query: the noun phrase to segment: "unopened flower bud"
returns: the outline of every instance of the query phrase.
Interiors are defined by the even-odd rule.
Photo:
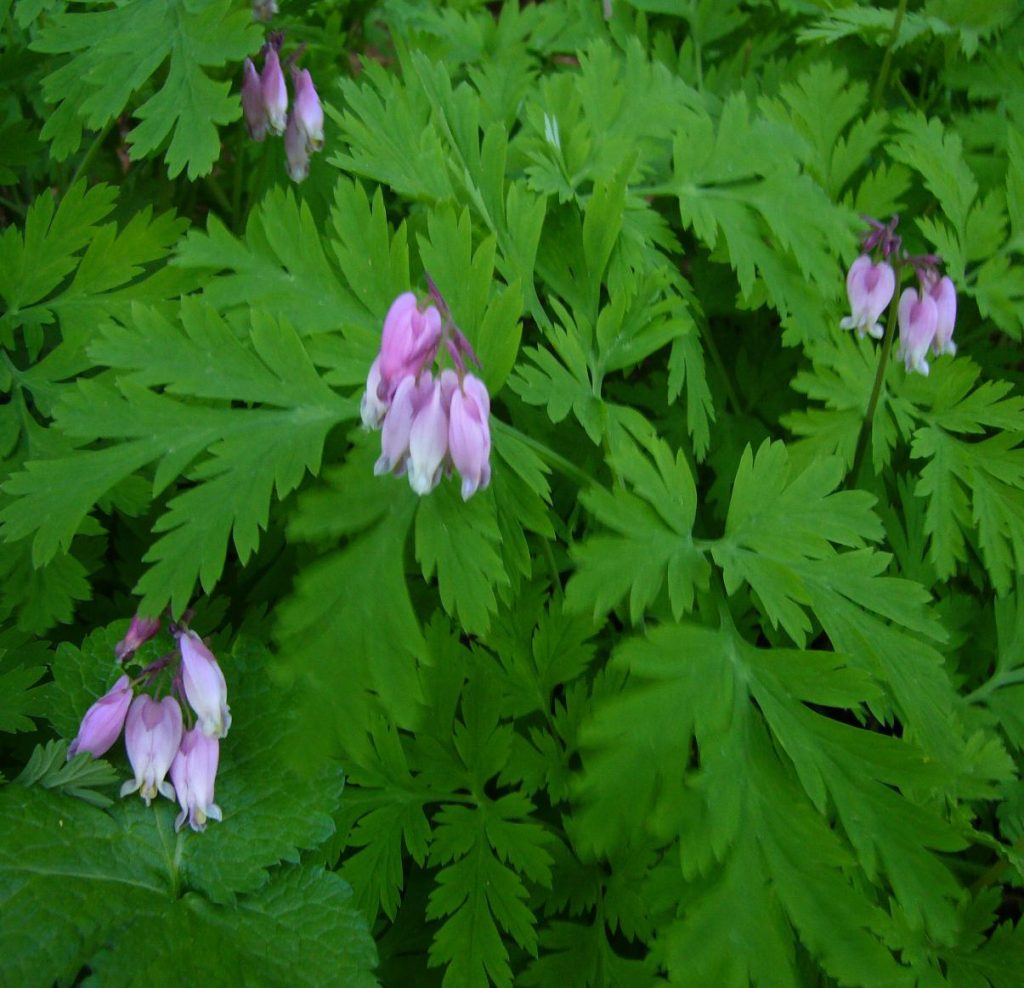
[[[929,290],[929,295],[936,304],[937,314],[936,330],[932,344],[933,350],[936,355],[948,354],[955,355],[957,347],[952,338],[954,330],[957,310],[957,297],[954,283],[947,275],[933,282]]]
[[[440,381],[435,381],[429,399],[416,413],[410,431],[407,469],[410,485],[417,494],[424,495],[433,490],[439,482],[448,445],[448,415],[442,401],[442,386]]]
[[[284,139],[288,174],[293,181],[300,183],[308,177],[309,171],[309,152],[304,134],[299,126],[293,113],[288,119]]]
[[[463,380],[461,388],[456,388],[451,398],[448,437],[449,454],[462,479],[461,491],[463,499],[467,499],[479,489],[488,487],[491,472],[489,460],[491,444],[489,428],[489,395],[483,382],[472,374],[467,374]]]
[[[277,50],[269,46],[265,56],[264,67],[260,78],[262,98],[270,131],[278,136],[285,131],[288,102],[287,89]]]
[[[115,743],[122,730],[132,699],[133,693],[128,675],[122,675],[108,692],[91,706],[83,718],[77,735],[68,748],[67,756],[69,760],[82,750],[88,752],[96,759],[105,754]]]
[[[231,725],[231,715],[226,701],[227,691],[224,676],[214,656],[195,632],[190,630],[181,634],[179,644],[182,658],[181,673],[183,690],[188,701],[199,721],[199,726],[206,735],[219,738],[225,737]]]
[[[907,371],[915,371],[925,376],[929,375],[929,364],[925,358],[935,336],[938,317],[938,310],[935,302],[929,294],[920,294],[915,288],[908,288],[902,294],[898,309],[900,340],[900,355],[904,360]]]
[[[304,69],[294,74],[295,92],[293,118],[299,130],[304,135],[307,152],[318,152],[323,147],[323,135],[324,115],[320,99],[308,70]]]
[[[865,333],[879,340],[884,334],[884,329],[878,320],[893,297],[896,285],[895,272],[887,262],[873,264],[868,256],[862,254],[851,266],[847,279],[847,288],[852,314],[841,321],[840,326],[844,329],[855,329],[859,337],[863,337]]]
[[[244,63],[241,96],[243,109],[246,123],[249,134],[252,139],[259,142],[264,140],[268,125],[266,108],[264,102],[260,77],[251,59],[246,58]]]
[[[119,662],[123,662],[128,658],[143,644],[151,638],[160,630],[160,618],[145,618],[135,615],[132,619],[129,629],[125,636],[115,647],[115,656]]]
[[[125,728],[125,740],[128,756],[136,778],[125,782],[120,791],[122,797],[138,791],[148,805],[158,792],[171,800],[175,792],[165,778],[179,747],[182,734],[182,712],[176,700],[169,696],[158,702],[142,693],[132,703],[128,713]]]
[[[182,809],[175,822],[175,829],[179,831],[187,818],[192,829],[196,831],[204,831],[208,819],[222,821],[222,812],[214,801],[214,786],[219,760],[219,742],[216,738],[207,736],[198,726],[184,733],[177,753],[170,767],[170,773],[177,799]]]

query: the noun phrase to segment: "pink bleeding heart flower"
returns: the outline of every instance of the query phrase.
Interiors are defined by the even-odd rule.
[[[390,472],[401,475],[405,472],[413,423],[417,415],[431,399],[434,388],[433,375],[421,374],[419,378],[409,375],[401,380],[383,422],[381,437],[381,454],[374,467],[375,476]]]
[[[410,486],[418,495],[425,495],[434,489],[439,483],[448,446],[448,414],[443,401],[442,381],[434,381],[428,400],[416,412],[410,429],[407,467]]]
[[[955,355],[957,348],[952,338],[954,330],[957,311],[957,293],[953,282],[947,275],[934,281],[929,288],[929,294],[936,304],[937,316],[935,335],[932,344],[933,352],[937,355],[947,354]]]
[[[207,736],[197,725],[182,736],[180,747],[170,767],[170,774],[181,810],[175,822],[175,829],[180,830],[187,818],[193,831],[204,831],[208,819],[222,821],[222,811],[214,801],[214,786],[219,760],[219,742],[217,738]]]
[[[295,94],[293,118],[305,141],[307,152],[317,152],[323,147],[323,135],[324,115],[321,102],[308,70],[304,69],[294,74]]]
[[[150,639],[160,630],[160,618],[146,618],[135,615],[132,619],[129,629],[124,638],[115,645],[115,656],[119,662],[123,662],[128,658],[143,644]]]
[[[288,119],[284,136],[287,172],[293,181],[300,183],[308,177],[309,171],[309,152],[305,136],[297,122],[294,113]]]
[[[285,132],[288,103],[287,88],[277,49],[269,47],[265,56],[263,72],[260,77],[262,98],[269,128],[273,134],[279,135]]]
[[[448,439],[449,453],[452,461],[462,478],[461,494],[465,501],[478,490],[488,486],[491,474],[489,459],[491,446],[489,426],[489,395],[486,387],[480,379],[467,373],[460,388],[456,388],[451,397]]]
[[[158,702],[146,694],[140,694],[132,703],[127,716],[125,728],[125,740],[128,756],[136,778],[125,782],[120,791],[122,798],[138,790],[148,806],[158,792],[171,800],[175,792],[165,777],[178,750],[182,734],[182,713],[177,701],[169,696]]]
[[[903,293],[900,300],[898,310],[900,341],[900,355],[904,360],[907,371],[914,371],[926,376],[929,374],[929,364],[925,358],[935,336],[938,319],[938,308],[933,298],[928,293],[922,294],[913,288],[908,288]]]
[[[67,756],[69,760],[82,750],[88,752],[95,758],[99,758],[111,748],[121,733],[132,700],[133,692],[128,675],[122,675],[108,692],[91,706],[83,718],[77,735],[68,748]]]
[[[433,361],[441,337],[442,327],[440,314],[434,306],[428,306],[425,311],[420,311],[414,294],[407,291],[394,300],[384,321],[379,359],[380,382],[378,386],[379,398],[391,401],[401,380],[407,376],[417,376],[422,369]]]
[[[896,285],[895,273],[891,265],[884,261],[874,265],[867,255],[861,255],[852,264],[847,277],[847,290],[852,312],[851,316],[842,319],[840,325],[844,329],[855,329],[860,338],[867,334],[879,340],[884,334],[884,329],[878,320],[892,299]]]
[[[225,679],[215,657],[196,632],[189,630],[179,636],[179,646],[182,658],[181,671],[182,686],[186,697],[199,721],[199,726],[207,736],[222,738],[226,736],[231,724],[231,717],[226,698],[227,694]]]
[[[379,392],[381,383],[380,368],[380,359],[379,354],[371,364],[367,378],[366,387],[361,400],[360,411],[363,426],[367,429],[375,429],[381,426],[390,407],[390,401],[381,399]]]
[[[244,62],[241,98],[246,123],[250,137],[254,140],[259,142],[264,140],[268,126],[266,106],[264,102],[261,80],[251,59],[246,58]]]

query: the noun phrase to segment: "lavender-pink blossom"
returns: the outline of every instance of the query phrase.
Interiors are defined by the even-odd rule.
[[[479,489],[488,487],[491,473],[489,460],[491,444],[489,425],[489,397],[486,387],[480,379],[468,373],[451,395],[448,438],[449,455],[462,480],[461,494],[465,501]]]
[[[252,139],[259,142],[264,140],[268,126],[267,112],[263,96],[261,80],[251,59],[246,58],[244,62],[241,96],[243,109],[246,123],[249,134]]]
[[[173,787],[164,779],[180,745],[182,733],[182,712],[176,700],[168,695],[158,702],[146,694],[140,694],[131,704],[125,724],[125,744],[135,777],[125,782],[120,791],[122,797],[138,791],[148,805],[158,792],[170,799],[174,798]]]
[[[295,91],[293,118],[299,131],[302,135],[308,152],[316,152],[323,147],[323,135],[324,115],[321,103],[310,74],[306,68],[293,75]]]
[[[298,125],[294,113],[288,117],[284,135],[287,173],[293,181],[300,183],[308,177],[309,171],[309,152],[305,136]]]
[[[219,761],[219,742],[217,738],[208,736],[197,726],[183,734],[179,749],[170,767],[170,774],[181,810],[175,822],[175,829],[180,830],[187,818],[192,829],[196,831],[204,831],[208,819],[222,821],[222,812],[214,801],[215,780]]]
[[[136,615],[132,619],[129,629],[124,638],[115,645],[115,656],[119,662],[123,662],[129,657],[143,644],[151,638],[160,630],[160,618],[146,618]]]
[[[891,265],[884,261],[874,265],[866,254],[862,254],[852,264],[847,277],[847,290],[852,312],[851,316],[843,318],[840,325],[843,329],[854,329],[860,338],[867,334],[879,340],[884,334],[884,330],[878,320],[892,299],[896,285],[895,273]]]
[[[179,644],[182,659],[181,670],[182,686],[186,697],[197,717],[202,731],[209,736],[220,738],[226,736],[231,724],[231,717],[226,698],[227,694],[225,678],[213,654],[194,631],[189,630],[180,635]]]
[[[270,131],[278,136],[285,131],[288,102],[287,89],[277,50],[270,46],[266,52],[263,70],[260,78],[262,97]]]
[[[121,732],[132,700],[133,692],[128,675],[122,675],[110,690],[90,707],[83,718],[77,735],[68,748],[67,756],[69,760],[80,751],[87,751],[95,758],[101,757],[113,746]]]
[[[915,371],[925,376],[929,375],[929,365],[925,357],[935,337],[938,318],[938,309],[932,297],[926,293],[922,294],[913,288],[907,288],[902,294],[898,309],[900,340],[900,354],[904,361],[907,371]]]
[[[407,291],[394,300],[384,321],[379,359],[380,382],[378,392],[381,400],[390,400],[394,395],[401,380],[408,375],[415,376],[434,359],[440,339],[442,327],[440,314],[434,306],[428,306],[426,310],[421,312],[414,294]]]
[[[937,355],[947,354],[955,355],[957,348],[952,338],[954,330],[957,311],[957,296],[954,284],[948,276],[933,280],[929,290],[929,295],[936,304],[937,318],[934,338],[932,342],[933,352]]]
[[[439,483],[448,445],[448,415],[442,401],[442,386],[440,381],[434,381],[429,399],[415,414],[410,431],[407,467],[410,486],[417,494],[424,495],[433,490]]]

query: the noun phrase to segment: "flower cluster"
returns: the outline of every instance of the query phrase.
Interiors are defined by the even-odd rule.
[[[461,491],[464,500],[490,483],[490,398],[484,382],[466,370],[466,359],[481,366],[467,339],[452,323],[445,303],[431,282],[431,295],[435,303],[422,307],[412,292],[402,294],[392,304],[384,322],[380,351],[371,365],[361,405],[362,422],[366,428],[381,428],[381,454],[374,467],[375,474],[407,474],[411,488],[422,496],[437,487],[442,475],[456,469],[462,478]],[[433,365],[439,353],[447,353],[455,366],[433,373]]]
[[[900,218],[894,216],[887,225],[868,217],[870,229],[862,243],[862,252],[852,265],[845,280],[852,313],[840,322],[842,328],[855,330],[860,338],[866,334],[880,340],[885,334],[880,319],[893,298],[903,268],[912,268],[918,280],[918,288],[909,287],[902,292],[897,309],[901,358],[907,369],[925,375],[929,374],[928,352],[938,355],[956,353],[956,346],[952,339],[956,319],[957,301],[955,286],[950,278],[939,273],[940,259],[935,255],[910,255],[903,251],[901,239],[895,232]],[[881,254],[881,260],[872,261],[872,253]]]
[[[284,137],[288,174],[297,183],[308,177],[310,155],[322,148],[324,117],[322,106],[309,71],[290,66],[294,95],[292,110],[288,113],[288,93],[279,53],[282,36],[274,33],[263,47],[264,62],[262,72],[258,73],[252,60],[247,58],[244,63],[241,97],[247,126],[252,140],[263,141],[268,133]]]
[[[109,691],[88,709],[68,750],[68,759],[83,751],[97,759],[106,753],[124,730],[126,751],[135,776],[121,787],[121,797],[138,791],[148,806],[158,793],[179,802],[181,809],[175,824],[179,830],[187,818],[193,830],[204,830],[208,819],[221,820],[223,815],[214,800],[214,785],[219,759],[219,740],[226,736],[231,723],[224,676],[213,654],[194,631],[172,624],[177,643],[177,651],[154,661],[133,678],[124,673]],[[159,631],[160,620],[135,617],[124,639],[114,648],[118,664],[129,662],[137,649]],[[141,684],[156,685],[177,658],[177,665],[168,694],[159,699],[144,692],[134,693]],[[184,716],[196,722],[188,728]],[[172,782],[165,781],[169,771]]]

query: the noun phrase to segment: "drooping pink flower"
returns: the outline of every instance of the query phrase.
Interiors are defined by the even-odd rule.
[[[127,752],[136,778],[125,782],[120,791],[122,798],[138,790],[148,806],[158,792],[171,800],[175,792],[165,778],[179,747],[182,734],[182,712],[176,700],[168,695],[158,702],[145,694],[140,694],[132,703],[127,716],[125,728],[125,740]]]
[[[208,819],[222,821],[222,812],[214,801],[214,788],[219,759],[219,742],[217,738],[208,736],[197,726],[183,734],[179,749],[170,767],[170,775],[181,810],[175,822],[175,829],[180,830],[187,818],[193,831],[204,831]]]
[[[260,78],[262,98],[270,131],[278,136],[285,131],[288,102],[287,89],[277,50],[270,46],[266,52],[263,70]]]
[[[381,454],[374,467],[375,476],[394,471],[398,476],[405,472],[412,427],[415,417],[432,397],[434,383],[432,374],[421,374],[419,379],[409,374],[401,380],[383,422],[381,438]]]
[[[252,139],[259,142],[264,140],[268,125],[267,114],[263,96],[261,80],[251,59],[246,58],[244,62],[241,96],[244,114],[249,134]]]
[[[199,721],[199,726],[207,736],[220,738],[226,737],[231,724],[231,716],[227,701],[226,683],[216,658],[194,631],[189,630],[179,636],[179,645],[182,658],[181,670],[182,686],[186,697]]]
[[[361,400],[360,410],[363,426],[367,429],[375,429],[381,426],[390,407],[390,401],[382,400],[379,394],[381,379],[379,367],[380,359],[378,355],[371,364],[367,379],[365,390]]]
[[[884,334],[884,329],[878,320],[892,299],[896,285],[895,273],[891,265],[884,261],[874,265],[866,254],[861,254],[852,265],[847,276],[847,290],[852,312],[851,316],[842,319],[840,325],[844,329],[854,329],[860,338],[867,334],[879,340]]]
[[[954,284],[948,275],[934,281],[929,288],[929,294],[936,304],[937,316],[935,335],[932,342],[933,352],[937,355],[947,354],[955,355],[957,348],[952,338],[954,330],[957,311],[957,296]]]
[[[293,77],[295,92],[293,119],[304,138],[307,152],[318,152],[323,147],[323,135],[324,115],[320,99],[308,70],[304,69],[295,73]]]
[[[128,675],[122,675],[110,690],[90,707],[83,718],[77,735],[68,748],[67,756],[69,760],[80,751],[87,751],[95,758],[101,757],[113,746],[121,732],[132,700],[133,692]]]
[[[136,614],[132,619],[129,629],[124,638],[115,645],[115,656],[119,662],[123,662],[129,657],[143,644],[151,638],[160,630],[160,618],[144,618]]]
[[[284,137],[287,170],[290,178],[299,184],[309,176],[309,152],[305,137],[296,121],[295,114],[288,116]]]
[[[415,414],[410,431],[407,467],[410,486],[417,494],[424,495],[433,490],[439,483],[448,446],[448,414],[442,400],[442,382],[434,381],[429,398]]]
[[[933,298],[928,293],[922,294],[913,288],[908,288],[902,294],[898,309],[900,340],[900,354],[905,363],[907,371],[915,371],[925,376],[929,375],[929,364],[925,358],[935,336],[938,319],[938,308]]]
[[[472,374],[466,374],[461,387],[457,387],[451,397],[448,438],[449,453],[452,461],[462,478],[461,495],[465,501],[479,489],[488,487],[491,473],[489,460],[491,444],[489,425],[489,395],[483,382]]]
[[[405,376],[415,376],[434,359],[441,336],[442,327],[440,314],[434,306],[428,306],[425,311],[420,312],[414,293],[408,292],[402,294],[393,302],[385,319],[382,335],[379,363],[380,383],[378,387],[379,397],[383,400],[392,400],[399,383]]]

